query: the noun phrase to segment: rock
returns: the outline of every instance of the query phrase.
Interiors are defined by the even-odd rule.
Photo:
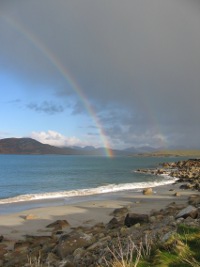
[[[148,223],[149,221],[149,216],[146,214],[142,214],[128,213],[125,219],[124,223],[127,227],[131,227],[131,226],[139,223],[143,224],[141,223]]]
[[[143,194],[146,195],[151,195],[153,192],[152,188],[147,188],[143,190]]]
[[[175,191],[174,196],[179,197],[182,195],[178,192],[176,192]]]
[[[184,218],[181,217],[177,219],[176,222],[178,224],[179,224],[183,223],[184,219]]]
[[[196,194],[191,196],[190,196],[188,200],[188,202],[190,205],[194,205],[195,206],[199,204],[200,204],[200,195]]]
[[[0,237],[0,243],[4,240],[4,236],[2,234]]]
[[[14,250],[19,252],[24,251],[28,251],[28,250],[30,246],[30,242],[24,241],[19,241],[15,243],[14,246]]]
[[[63,220],[56,220],[56,221],[46,226],[48,228],[54,228],[56,230],[62,230],[62,229],[70,226],[71,225],[67,222],[69,221]]]
[[[136,228],[140,228],[141,224],[139,223],[135,223],[137,224],[134,224],[135,229]]]
[[[112,212],[111,216],[112,215],[116,217],[120,217],[126,215],[128,212],[128,208],[124,207],[116,209]]]
[[[78,248],[84,248],[89,246],[95,241],[92,235],[93,234],[86,234],[82,232],[76,232],[76,231],[69,234],[66,234],[60,237],[59,240],[58,244],[56,248],[57,255],[63,259],[67,256],[73,254],[74,251]]]
[[[169,232],[167,233],[162,237],[161,242],[164,243],[168,241],[171,237],[175,235],[175,232]]]
[[[50,252],[47,257],[46,262],[48,265],[49,266],[58,266],[58,264],[60,260],[59,259],[54,253]]]
[[[38,216],[33,214],[30,214],[26,215],[24,219],[27,220],[33,220],[38,219]]]
[[[6,245],[2,245],[1,243],[0,248],[0,259],[4,257],[3,256],[7,253]]]
[[[149,220],[151,223],[156,222],[156,217],[154,216],[150,216]]]
[[[104,243],[106,247],[109,240],[110,242],[111,238],[110,236],[105,236],[107,237],[102,238],[97,242],[93,244],[89,247],[88,246],[87,251],[92,251],[98,248],[101,248],[103,245]]]
[[[77,267],[70,261],[68,260],[63,263],[61,264],[63,265],[59,265],[57,266],[68,267]]]
[[[117,220],[115,217],[111,219],[107,225],[108,230],[109,229],[112,229],[117,228],[123,225],[123,221],[121,221]]]
[[[183,218],[185,219],[190,216],[190,217],[194,219],[198,217],[198,209],[196,207],[189,205],[189,206],[183,209],[177,214],[175,218],[177,219],[182,217]]]

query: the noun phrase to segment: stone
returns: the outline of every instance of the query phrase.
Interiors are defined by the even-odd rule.
[[[108,229],[112,229],[120,227],[120,226],[123,224],[114,217],[108,222],[107,227]]]
[[[70,226],[71,225],[67,222],[69,221],[63,220],[56,220],[56,221],[46,226],[46,228],[54,228],[56,230],[62,230],[62,229]]]
[[[30,246],[30,242],[24,241],[19,241],[15,243],[14,246],[14,250],[19,252],[24,251],[28,251],[28,249]]]
[[[27,220],[33,220],[38,219],[38,216],[33,214],[30,214],[26,215],[24,219]]]
[[[190,196],[188,200],[188,202],[190,205],[194,205],[195,206],[199,204],[200,204],[200,194],[195,194],[191,196]]]
[[[149,221],[149,216],[146,214],[142,214],[128,213],[125,219],[124,223],[127,227],[131,227],[133,225],[140,223],[140,224],[144,223],[148,223]]]
[[[177,224],[179,224],[183,223],[184,219],[184,218],[181,217],[176,220]]]
[[[181,217],[185,219],[190,216],[190,217],[194,219],[198,217],[198,209],[195,207],[190,205],[180,211],[179,212],[176,216],[175,218],[177,219]]]
[[[48,253],[48,255],[46,261],[48,264],[48,266],[56,266],[54,265],[59,263],[59,258],[53,253],[52,252]]]
[[[174,196],[179,197],[182,195],[178,192],[176,192],[175,191]]]
[[[116,217],[120,217],[126,215],[128,212],[128,208],[124,207],[116,209],[112,212],[112,215]]]
[[[143,190],[143,194],[146,195],[151,195],[153,192],[152,188],[147,188]]]
[[[72,232],[69,234],[62,235],[59,239],[58,245],[57,245],[56,249],[57,255],[63,259],[67,256],[70,255],[72,255],[74,251],[78,248],[84,248],[90,246],[95,241],[92,234],[86,234],[82,232],[78,232],[74,231],[76,232]]]
[[[3,256],[7,253],[6,245],[0,245],[0,259],[4,257]]]
[[[175,232],[169,232],[167,233],[162,237],[161,242],[164,243],[168,241],[171,237],[175,235]]]

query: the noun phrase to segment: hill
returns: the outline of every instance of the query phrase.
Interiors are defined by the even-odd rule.
[[[65,149],[52,146],[51,145],[43,144],[33,139],[29,138],[6,138],[0,140],[0,154],[73,154],[73,150],[69,148],[65,148]]]
[[[0,139],[0,154],[21,154],[21,155],[25,154],[40,155],[50,154],[67,155],[105,155],[105,149],[103,148],[98,148],[90,147],[82,148],[78,147],[74,148],[64,147],[57,147],[46,144],[43,144],[31,138],[7,138],[3,139]],[[113,151],[113,153],[117,153],[117,151]]]

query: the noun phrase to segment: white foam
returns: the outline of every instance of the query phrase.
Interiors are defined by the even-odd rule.
[[[49,192],[45,193],[20,195],[15,197],[0,200],[0,204],[4,204],[20,202],[27,201],[37,200],[48,199],[60,198],[65,197],[63,198],[82,196],[87,196],[99,194],[109,193],[122,191],[133,190],[137,190],[142,189],[148,187],[155,187],[174,183],[177,179],[172,178],[166,175],[164,180],[160,181],[148,182],[135,183],[113,184],[109,184],[104,186],[100,186],[95,188],[90,188],[74,190],[57,192]]]

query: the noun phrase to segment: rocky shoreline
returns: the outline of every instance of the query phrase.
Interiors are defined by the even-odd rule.
[[[150,171],[154,175],[167,174],[180,179],[176,182],[186,183],[181,185],[183,189],[194,189],[194,194],[190,195],[186,204],[179,204],[173,202],[159,210],[152,209],[150,213],[134,213],[127,207],[118,208],[113,210],[111,220],[107,223],[98,223],[90,227],[84,226],[73,227],[67,220],[59,219],[47,225],[48,235],[34,236],[36,235],[26,235],[24,240],[13,241],[6,239],[0,232],[0,266],[7,267],[19,267],[23,266],[30,267],[82,267],[89,266],[94,267],[101,266],[109,266],[108,263],[112,261],[114,256],[112,252],[121,249],[126,251],[130,241],[137,247],[147,247],[147,241],[149,246],[159,243],[164,245],[169,239],[172,234],[176,232],[179,225],[184,224],[193,227],[200,227],[200,195],[197,190],[199,190],[200,164],[200,160],[193,159],[174,163],[163,163],[162,168],[154,170],[137,170],[145,173]],[[28,217],[27,220],[34,220],[35,218]]]
[[[187,159],[189,160],[174,162],[168,163],[164,163],[160,164],[162,168],[150,169],[138,169],[137,172],[150,174],[155,175],[167,175],[178,179],[176,182],[185,184],[181,185],[181,189],[192,189],[200,191],[200,159]]]

